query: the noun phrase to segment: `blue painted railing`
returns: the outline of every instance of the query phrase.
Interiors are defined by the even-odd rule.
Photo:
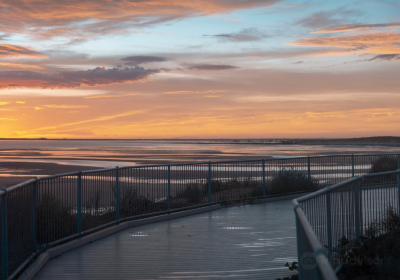
[[[383,235],[388,233],[388,229],[376,225],[384,225],[388,210],[393,210],[400,215],[400,156],[397,165],[398,170],[361,175],[332,186],[328,186],[322,189],[294,200],[293,202],[296,220],[299,278],[301,280],[315,279],[334,280],[338,279],[336,273],[340,271],[343,265],[354,264],[374,263],[375,260],[357,259],[357,255],[351,255],[348,250],[361,245],[361,240],[368,238],[365,234],[371,226],[374,230],[372,234]],[[349,241],[349,245],[341,243],[345,239]],[[343,254],[347,255],[346,259],[343,259]],[[352,260],[347,258],[352,256]]]
[[[332,185],[371,171],[372,162],[383,157],[389,161],[400,158],[398,154],[384,155],[338,155],[314,157],[273,158],[241,161],[207,162],[120,167],[90,171],[82,171],[37,178],[0,191],[1,215],[1,279],[13,278],[24,269],[31,260],[47,248],[71,240],[129,219],[135,219],[147,216],[165,214],[185,209],[218,203],[232,203],[252,199],[284,194],[314,191],[328,185]]]

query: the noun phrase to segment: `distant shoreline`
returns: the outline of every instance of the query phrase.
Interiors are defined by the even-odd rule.
[[[144,142],[146,141],[159,142],[189,143],[188,142],[195,144],[209,144],[211,143],[215,145],[221,144],[244,145],[242,144],[263,145],[361,145],[382,146],[380,145],[389,146],[400,146],[400,137],[392,136],[378,136],[374,137],[346,138],[251,138],[247,139],[243,138],[239,139],[65,139],[31,138],[0,138],[0,141],[97,141],[101,142],[106,141],[111,141]]]
[[[288,138],[284,137],[278,138],[225,138],[0,138],[0,140],[70,140],[74,141],[78,140],[105,141],[143,141],[147,140],[154,141],[180,141],[178,140],[187,141],[215,141],[224,140],[222,141],[237,140],[243,141],[252,140],[261,140],[259,141],[268,140],[297,140],[301,141],[306,140],[317,140],[319,141],[334,140],[393,140],[400,141],[400,136],[372,136],[370,137],[357,137],[345,138],[341,137],[337,138],[313,137],[306,137],[302,138],[300,137]]]

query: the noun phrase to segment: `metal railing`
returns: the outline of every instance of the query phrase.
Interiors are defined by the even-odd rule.
[[[297,235],[299,279],[337,279],[336,274],[343,266],[352,262],[371,262],[375,260],[365,260],[349,259],[351,248],[362,246],[360,241],[368,239],[369,235],[379,236],[388,233],[388,228],[377,226],[384,224],[389,211],[400,214],[400,169],[393,171],[368,174],[362,175],[332,186],[326,187],[311,194],[293,200],[296,219],[296,225]],[[400,156],[396,167],[400,168]]]
[[[178,164],[150,165],[75,172],[33,179],[0,191],[1,257],[1,279],[13,278],[36,256],[45,249],[116,224],[125,220],[170,213],[176,211],[218,203],[228,204],[249,199],[285,194],[312,191],[347,180],[355,176],[368,173],[374,168],[372,163],[382,159],[389,164],[384,168],[391,168],[389,163],[400,158],[398,154],[384,155],[338,155],[328,156],[217,162],[202,162]]]

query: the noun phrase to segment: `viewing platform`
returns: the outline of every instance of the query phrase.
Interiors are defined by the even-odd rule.
[[[208,279],[222,278],[243,279],[273,279],[286,277],[297,272],[288,270],[285,264],[307,257],[305,267],[299,267],[299,275],[313,275],[302,279],[320,279],[320,271],[326,280],[337,279],[335,273],[341,269],[342,262],[336,251],[343,236],[356,245],[365,229],[384,219],[387,211],[396,212],[400,207],[400,154],[378,155],[345,155],[261,160],[172,164],[126,167],[67,173],[33,179],[0,191],[1,245],[1,279]],[[312,258],[313,267],[308,267]]]

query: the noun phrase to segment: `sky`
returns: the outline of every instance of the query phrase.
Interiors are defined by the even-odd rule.
[[[271,138],[362,137],[383,135],[400,136],[400,0],[363,1],[266,0],[69,0],[0,0],[0,138],[130,138]]]

